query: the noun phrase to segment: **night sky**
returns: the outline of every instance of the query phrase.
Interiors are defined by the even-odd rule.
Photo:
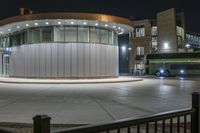
[[[0,9],[0,19],[2,19],[8,17],[18,15],[18,11],[19,7],[26,7],[38,12],[49,12],[47,11],[54,12],[86,12],[103,13],[120,16],[129,18],[131,16],[135,19],[147,19],[156,18],[156,13],[171,8],[176,8],[177,11],[182,11],[185,13],[186,21],[186,30],[192,32],[196,32],[200,33],[200,7],[198,1],[200,0],[1,0]]]

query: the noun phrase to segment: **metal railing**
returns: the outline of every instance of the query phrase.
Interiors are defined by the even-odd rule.
[[[32,119],[34,120],[33,133],[153,133],[151,132],[156,133],[160,132],[165,133],[200,133],[200,94],[196,92],[195,92],[193,93],[192,94],[192,108],[180,110],[171,111],[157,114],[144,117],[140,117],[136,119],[132,118],[121,120],[116,121],[104,124],[94,125],[85,126],[73,128],[59,130],[53,131],[50,132],[50,122],[51,118],[49,116],[45,115],[38,115]],[[15,132],[7,131],[1,132],[2,130],[0,129],[0,133],[17,133]]]
[[[95,133],[104,132],[109,133],[110,131],[114,132],[121,133],[121,131],[128,133],[132,133],[132,132],[136,133],[140,133],[142,131],[141,126],[141,125],[145,125],[144,126],[143,132],[145,129],[146,133],[148,133],[150,132],[150,124],[151,122],[154,127],[151,130],[152,131],[156,133],[158,130],[158,126],[159,122],[160,122],[162,129],[162,133],[166,133],[166,125],[167,125],[165,121],[168,119],[170,120],[169,125],[170,125],[169,132],[172,133],[173,129],[173,119],[171,118],[177,118],[178,120],[177,125],[178,125],[177,129],[177,133],[180,133],[180,117],[183,116],[187,121],[187,117],[185,116],[195,113],[195,110],[191,109],[186,109],[188,110],[181,110],[158,114],[146,117],[142,117],[137,119],[127,119],[119,121],[109,123],[105,124],[92,126],[88,126],[77,128],[62,130],[54,131],[50,133]],[[135,125],[136,129],[137,130],[131,131],[131,127],[134,127]],[[185,120],[184,122],[184,130],[186,130],[186,124],[187,124]]]

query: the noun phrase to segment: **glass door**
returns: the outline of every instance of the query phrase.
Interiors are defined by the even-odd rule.
[[[2,76],[7,76],[5,77],[9,76],[9,62],[10,58],[9,60],[9,54],[3,54],[2,57]]]

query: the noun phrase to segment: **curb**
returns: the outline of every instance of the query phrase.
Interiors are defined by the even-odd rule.
[[[77,81],[69,82],[71,81],[62,82],[64,81],[58,82],[60,81],[55,82],[55,81],[50,82],[48,81],[49,82],[43,81],[39,82],[37,81],[33,82],[35,81],[31,82],[32,81],[22,81],[24,82],[20,81],[11,81],[1,80],[0,78],[0,83],[4,83],[19,84],[95,84],[110,83],[119,83],[134,82],[141,81],[144,79],[140,78],[132,78],[134,79],[121,80],[105,81],[85,81],[79,82],[81,81]]]

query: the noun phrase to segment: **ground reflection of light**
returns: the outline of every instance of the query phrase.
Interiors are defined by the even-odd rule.
[[[159,79],[164,79],[164,77],[159,77]]]
[[[161,85],[159,88],[159,94],[162,95],[166,95],[171,93],[173,89],[171,86],[165,85]]]
[[[180,87],[183,88],[184,88],[184,77],[180,77],[179,80],[180,78]]]

